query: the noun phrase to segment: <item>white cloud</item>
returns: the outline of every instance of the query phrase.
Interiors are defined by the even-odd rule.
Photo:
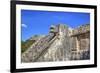
[[[22,27],[27,28],[27,25],[25,24],[21,24]]]

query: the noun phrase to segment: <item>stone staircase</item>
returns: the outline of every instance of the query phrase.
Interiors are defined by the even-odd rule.
[[[37,61],[37,60],[41,55],[45,53],[48,48],[53,42],[56,38],[58,36],[51,34],[53,35],[48,35],[44,37],[39,40],[29,48],[28,49],[25,53],[22,54],[21,61],[24,62],[33,62]]]

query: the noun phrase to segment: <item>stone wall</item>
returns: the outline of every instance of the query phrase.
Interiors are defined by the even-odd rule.
[[[74,38],[74,41],[73,41],[75,45],[73,45],[73,48],[71,50],[71,60],[81,60],[90,59],[90,28],[89,24],[88,24],[84,26],[80,26],[79,28],[72,30],[75,32],[72,33],[71,38]],[[76,32],[76,30],[77,30],[77,31]]]

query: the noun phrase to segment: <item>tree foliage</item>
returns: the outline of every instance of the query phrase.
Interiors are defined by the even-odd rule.
[[[21,41],[21,51],[22,53],[26,51],[35,41],[36,40],[27,40],[24,42],[25,41]]]

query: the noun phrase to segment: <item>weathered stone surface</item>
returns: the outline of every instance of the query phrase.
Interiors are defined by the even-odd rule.
[[[43,37],[35,42],[35,44],[34,44],[30,47],[28,49],[25,53],[23,53],[21,58],[22,60],[22,62],[41,62],[56,61],[60,61],[75,60],[80,60],[89,59],[90,57],[90,38],[89,25],[81,26],[78,28],[74,30],[75,29],[70,29],[70,28],[62,24],[58,24],[60,25],[53,26],[50,28],[50,32],[48,36],[47,34],[47,36]],[[78,30],[77,32],[75,31]]]

